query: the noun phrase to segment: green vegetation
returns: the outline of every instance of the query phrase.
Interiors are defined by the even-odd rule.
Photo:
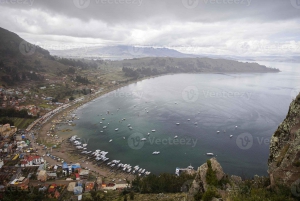
[[[286,154],[290,146],[290,144],[286,144],[281,151],[279,157],[278,155],[277,163],[277,167],[279,167],[281,163],[284,158],[284,157]]]
[[[206,174],[206,181],[208,185],[217,186],[218,184],[218,180],[216,175],[216,171],[213,170],[211,165],[211,161],[209,160],[207,160],[207,164],[208,168]]]
[[[170,73],[186,73],[209,72],[279,72],[279,69],[268,68],[262,65],[255,63],[244,63],[230,60],[222,59],[198,58],[142,58],[138,59],[134,59],[119,61],[114,61],[109,64],[112,66],[117,67],[121,67],[126,76],[133,77],[151,76],[156,75]]]
[[[181,192],[181,188],[185,182],[194,179],[195,175],[182,174],[179,176],[175,176],[177,175],[167,173],[163,173],[158,176],[153,174],[150,175],[144,178],[137,177],[132,183],[132,184],[134,191],[141,193],[172,193]]]
[[[204,201],[211,201],[212,199],[212,198],[216,197],[220,197],[220,196],[217,192],[216,188],[208,188],[206,192],[203,194],[202,199]]]
[[[56,58],[56,59],[58,62],[68,66],[79,67],[83,68],[81,69],[93,68],[97,68],[98,66],[97,62],[95,61],[87,61],[83,59],[79,60],[81,59],[78,59],[74,60],[76,59],[60,58]],[[69,73],[75,73],[75,69],[74,68],[70,68],[68,69]],[[101,63],[102,63],[102,61],[98,61]]]
[[[292,196],[291,190],[289,187],[281,185],[276,185],[278,186],[271,188],[267,188],[266,184],[260,185],[254,184],[254,183],[253,179],[252,181],[247,181],[236,189],[238,190],[233,192],[229,195],[231,201],[242,201],[240,200],[247,201],[294,201],[298,200],[297,198]]]
[[[12,108],[6,108],[8,109],[2,108],[4,109],[0,109],[0,117],[12,117],[27,118],[32,118],[32,116],[28,115],[27,110],[24,109],[19,111]]]
[[[79,75],[77,75],[74,81],[77,82],[84,84],[90,84],[90,81],[85,77],[83,77]]]

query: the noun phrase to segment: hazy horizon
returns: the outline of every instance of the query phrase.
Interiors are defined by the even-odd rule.
[[[163,47],[177,50],[183,53],[194,54],[228,55],[237,56],[272,56],[276,55],[287,56],[298,56],[300,52],[299,30],[300,8],[300,0],[290,0],[286,1],[274,0],[261,1],[253,0],[178,0],[174,1],[166,0],[72,0],[62,1],[24,0],[5,0],[0,2],[1,18],[0,26],[16,33],[27,41],[45,48],[54,50],[76,48],[92,46],[103,46],[126,45],[149,47]]]

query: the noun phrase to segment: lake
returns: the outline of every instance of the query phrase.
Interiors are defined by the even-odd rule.
[[[272,135],[287,114],[289,105],[296,94],[300,89],[300,64],[267,62],[257,62],[266,66],[279,68],[282,72],[278,73],[226,74],[184,74],[168,75],[144,80],[127,86],[105,95],[81,107],[74,112],[81,118],[75,121],[76,126],[72,127],[73,133],[81,137],[83,141],[88,143],[88,150],[100,149],[110,152],[107,156],[111,160],[116,159],[133,166],[138,165],[155,174],[164,172],[175,173],[175,167],[186,167],[190,164],[196,168],[211,158],[205,153],[213,153],[222,166],[226,173],[249,177],[256,175],[267,175],[267,162],[269,154],[269,141]],[[160,151],[159,155],[153,155],[153,151]],[[146,137],[146,141],[140,140]]]

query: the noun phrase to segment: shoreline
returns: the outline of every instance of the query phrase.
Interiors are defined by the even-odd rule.
[[[109,180],[110,181],[115,180],[124,183],[125,179],[131,181],[135,178],[135,175],[126,173],[119,170],[114,169],[113,171],[107,166],[105,166],[103,161],[98,167],[97,162],[87,158],[89,157],[79,152],[83,151],[78,151],[73,145],[69,143],[68,139],[75,134],[69,134],[65,134],[65,136],[59,136],[60,140],[59,144],[60,148],[52,149],[51,154],[56,156],[68,163],[75,163],[79,162],[83,168],[87,168],[91,170],[95,174]],[[69,107],[62,110],[52,116],[48,121],[41,125],[39,130],[34,131],[38,133],[37,140],[41,141],[43,145],[45,141],[48,143],[47,137],[48,139],[47,133],[53,125],[55,125],[53,135],[56,135],[57,131],[57,126],[62,118],[64,119],[80,107],[96,99],[109,93],[119,89],[141,81],[162,76],[169,74],[164,74],[155,76],[139,78],[139,79],[129,81],[126,83],[119,84],[115,86],[108,87],[100,92],[96,94],[92,94],[80,97],[85,99],[81,102],[75,103]],[[59,164],[60,163],[48,157],[44,159],[51,165]],[[41,146],[35,144],[39,150],[39,155],[44,155],[48,150],[41,151]],[[65,150],[61,151],[63,146]]]
[[[114,175],[110,168],[102,165],[98,166],[96,162],[89,159],[85,155],[80,153],[75,147],[67,143],[68,138],[75,134],[65,134],[65,136],[58,136],[61,138],[61,142],[59,144],[60,148],[53,149],[52,151],[53,155],[57,156],[67,162],[71,162],[75,163],[78,162],[92,171],[101,176],[105,178],[125,177],[130,180],[134,179],[135,175],[129,174],[123,172],[119,173],[117,171]],[[167,75],[188,74],[192,74],[190,73],[170,73],[168,74],[164,74],[153,76],[140,78],[135,80],[128,81],[128,82],[105,88],[101,91],[95,94],[92,94],[80,97],[78,98],[83,98],[82,102],[74,103],[69,107],[62,110],[53,115],[48,121],[41,125],[40,129],[37,130],[39,140],[48,138],[47,133],[51,128],[53,124],[55,127],[53,135],[57,134],[57,126],[62,119],[64,119],[80,107],[96,99],[109,93],[119,89],[141,81]],[[225,72],[199,72],[201,73],[191,73],[193,74],[230,74]],[[232,72],[232,74],[239,73],[251,73],[249,72]],[[65,151],[60,151],[62,146],[67,150]],[[47,162],[48,161],[54,162],[50,160],[52,158],[46,158]],[[270,73],[270,72],[261,72],[264,73]],[[260,73],[258,72],[251,72],[254,73]],[[276,72],[271,72],[272,74]],[[56,164],[59,162],[55,162]]]

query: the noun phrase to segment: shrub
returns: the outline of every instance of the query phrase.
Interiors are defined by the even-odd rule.
[[[219,196],[215,189],[210,188],[208,189],[207,190],[203,195],[202,198],[203,201],[210,201],[213,200],[211,199],[215,197],[219,197]]]

